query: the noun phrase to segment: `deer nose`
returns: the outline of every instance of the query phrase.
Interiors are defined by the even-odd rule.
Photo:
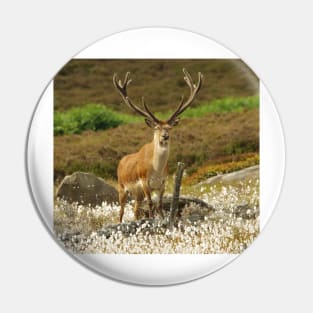
[[[169,139],[169,135],[168,134],[164,134],[163,137],[164,141],[165,140]]]

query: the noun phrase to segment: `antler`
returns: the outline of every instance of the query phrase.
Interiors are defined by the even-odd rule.
[[[202,81],[203,77],[202,73],[198,72],[198,81],[197,85],[195,85],[191,77],[191,76],[185,68],[183,68],[184,78],[186,82],[190,89],[190,95],[186,102],[184,104],[184,96],[182,96],[181,101],[176,110],[172,115],[167,121],[167,123],[170,123],[174,121],[176,117],[186,110],[188,107],[192,102],[199,91],[202,85]]]
[[[128,97],[127,92],[127,86],[130,84],[131,80],[130,78],[129,80],[130,72],[127,72],[124,79],[123,84],[122,81],[117,79],[117,75],[118,74],[114,73],[113,78],[113,83],[115,87],[119,92],[127,106],[132,109],[146,118],[155,122],[158,123],[160,122],[149,109],[144,100],[144,97],[142,97],[142,103],[144,107],[145,111],[140,108],[134,104],[132,102],[130,98]]]

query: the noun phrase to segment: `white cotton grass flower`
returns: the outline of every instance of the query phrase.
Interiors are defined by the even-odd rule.
[[[115,225],[119,223],[119,205],[104,203],[95,207],[86,206],[75,203],[70,204],[57,198],[54,208],[54,228],[57,236],[64,246],[76,253],[145,254],[200,253],[204,254],[227,253],[240,253],[250,245],[259,233],[259,179],[250,179],[249,181],[237,183],[236,185],[218,185],[202,186],[189,191],[189,195],[198,197],[213,206],[214,212],[208,212],[202,220],[188,221],[188,216],[201,213],[201,208],[195,206],[187,207],[183,210],[181,219],[176,227],[164,229],[160,226],[160,232],[150,232],[152,226],[148,223],[144,223],[137,228],[134,234],[124,235],[122,229],[123,225],[108,238],[100,231],[109,225]],[[125,207],[124,223],[133,221],[132,203],[128,203]],[[245,218],[238,213],[237,206],[243,204],[249,206],[245,213],[256,216],[253,218]]]

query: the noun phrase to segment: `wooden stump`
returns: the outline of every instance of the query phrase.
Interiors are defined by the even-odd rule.
[[[174,186],[172,203],[171,204],[170,214],[170,218],[169,222],[172,227],[178,210],[179,198],[181,183],[183,174],[185,167],[184,163],[180,162],[178,162],[178,167],[176,172]]]

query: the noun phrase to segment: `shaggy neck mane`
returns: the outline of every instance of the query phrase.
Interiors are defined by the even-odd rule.
[[[159,134],[156,130],[154,133],[153,145],[154,143],[153,163],[153,169],[158,172],[162,172],[167,164],[169,153],[169,141],[166,146],[164,146],[160,145],[159,138]]]

